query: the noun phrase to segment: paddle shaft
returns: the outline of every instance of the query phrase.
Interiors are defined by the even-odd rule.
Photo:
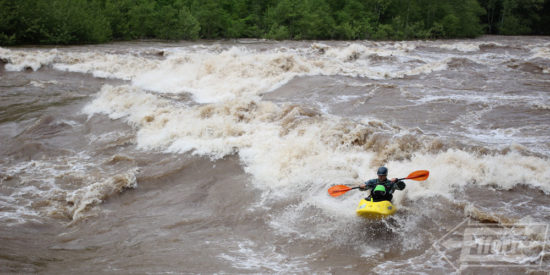
[[[328,192],[331,196],[335,197],[340,196],[349,191],[355,189],[360,189],[360,186],[353,187],[349,187],[344,185],[338,185],[330,188],[329,188]],[[421,170],[410,173],[408,177],[399,179],[395,182],[407,179],[411,179],[417,181],[422,181],[427,179],[429,175],[429,171],[425,170]]]
[[[399,178],[395,181],[397,182],[398,181],[410,179],[414,179],[416,177],[409,178],[411,177],[408,177],[404,178]],[[349,190],[361,188],[358,186],[356,187],[354,187]]]

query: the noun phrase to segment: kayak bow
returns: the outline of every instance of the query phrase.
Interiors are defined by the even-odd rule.
[[[359,204],[356,210],[357,215],[365,218],[374,219],[382,219],[387,217],[395,213],[398,209],[389,201],[381,201],[377,202],[367,201],[366,199],[362,199]]]

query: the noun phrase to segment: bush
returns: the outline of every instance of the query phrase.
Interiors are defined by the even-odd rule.
[[[285,26],[279,26],[276,24],[274,24],[271,28],[269,32],[266,37],[267,38],[269,39],[282,40],[291,38],[287,27]]]
[[[179,11],[170,6],[163,6],[156,15],[155,18],[153,35],[158,38],[175,40],[182,39],[197,39],[199,34],[200,28],[198,21],[194,18],[186,7],[182,7]]]
[[[451,14],[449,14],[444,17],[441,24],[442,24],[443,30],[443,34],[448,37],[453,37],[458,35],[460,26],[459,25],[459,20],[455,15]]]
[[[376,31],[372,37],[374,39],[387,39],[391,37],[395,36],[393,27],[390,25],[379,25]]]
[[[3,33],[0,33],[0,45],[8,46],[15,45],[16,43],[16,38],[15,34],[9,36]]]

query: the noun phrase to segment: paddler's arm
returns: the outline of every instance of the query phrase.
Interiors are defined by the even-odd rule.
[[[365,191],[373,188],[376,184],[376,180],[370,180],[364,183],[359,185],[359,189],[362,191]]]

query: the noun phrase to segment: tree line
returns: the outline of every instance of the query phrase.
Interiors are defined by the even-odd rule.
[[[101,43],[114,40],[155,39],[180,40],[234,38],[300,39],[428,39],[473,37],[486,34],[523,35],[529,34],[550,35],[550,0],[16,0],[0,0],[0,45],[33,44],[64,44]]]

